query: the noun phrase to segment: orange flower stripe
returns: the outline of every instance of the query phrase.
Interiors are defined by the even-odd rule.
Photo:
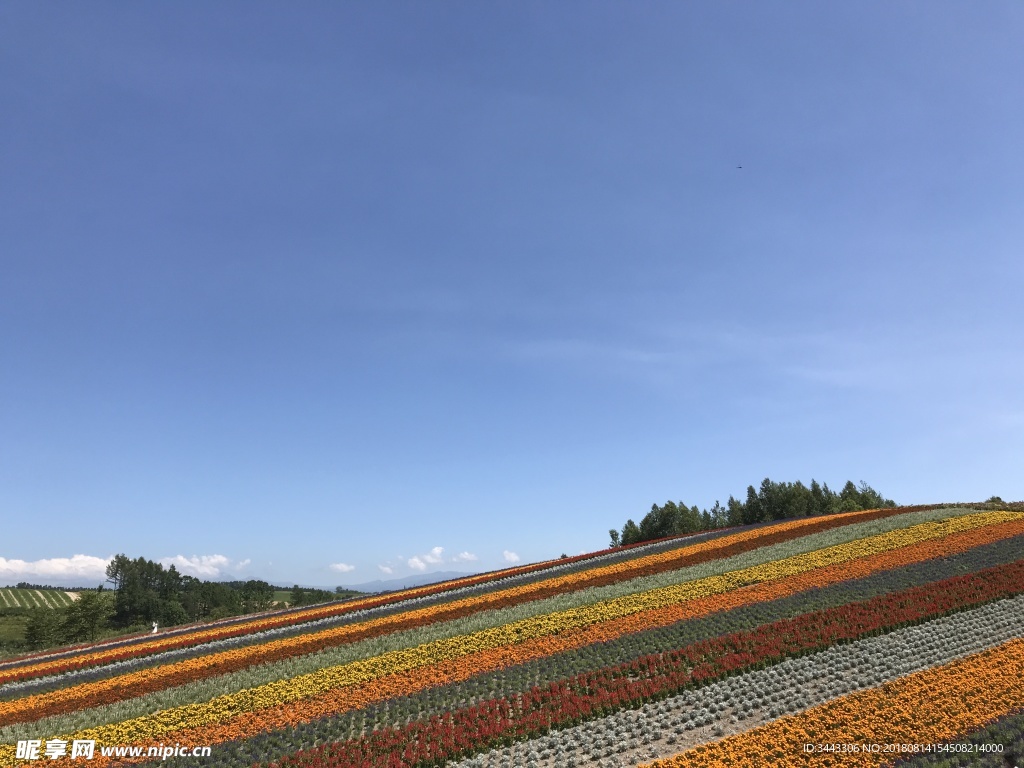
[[[764,602],[936,558],[950,555],[1024,533],[1024,520],[1013,521],[974,529],[809,571],[775,581],[751,585],[728,592],[642,612],[584,627],[563,630],[560,634],[536,638],[385,676],[369,682],[337,688],[305,699],[225,716],[221,722],[183,728],[160,734],[157,738],[182,743],[213,744],[253,736],[265,731],[328,716],[406,694],[467,679],[475,675],[510,667],[557,653],[615,639],[624,635],[670,625],[682,621],[759,602]],[[9,765],[3,750],[0,746],[0,765]],[[147,744],[148,739],[132,743]]]
[[[334,604],[314,607],[301,611],[280,615],[268,614],[256,620],[198,630],[169,638],[165,637],[128,646],[134,655],[144,655],[145,651],[160,652],[170,643],[177,647],[183,643],[194,645],[221,638],[227,629],[234,635],[261,631],[347,613],[449,590],[537,571],[565,561],[557,559],[471,576],[444,582],[445,590],[439,590],[436,583],[388,594],[386,598],[375,596],[347,602],[343,605]],[[88,666],[98,666],[107,661],[118,660],[126,649],[125,645],[120,647],[43,661],[0,670],[0,683],[28,673],[35,676],[64,671],[69,663],[97,662]],[[857,515],[888,516],[905,513],[906,509],[898,508],[850,513],[814,519],[819,520]],[[784,528],[776,524],[771,531],[746,531],[727,538],[731,543],[752,538],[749,534],[764,536]],[[800,520],[803,525],[810,524],[814,520]],[[857,521],[851,520],[843,524],[851,524]],[[682,543],[687,537],[678,537]]]
[[[532,595],[547,595],[583,588],[588,584],[627,580],[632,572],[640,575],[669,569],[674,562],[712,559],[698,557],[736,548],[738,544],[798,531],[803,528],[820,529],[848,525],[903,513],[898,509],[862,511],[820,518],[804,518],[776,524],[764,529],[745,530],[731,535],[665,552],[492,592],[431,607],[411,610],[388,617],[302,635],[302,643],[312,647],[325,642],[335,645],[344,642],[343,638],[360,639],[374,635],[457,616],[491,607],[503,607],[527,601]],[[237,660],[244,659],[266,664],[268,654],[279,648],[295,647],[295,639],[251,646],[247,655],[240,649],[205,656],[206,668],[215,669],[233,659],[232,670],[238,668]],[[322,617],[326,609],[319,608],[275,620],[264,620],[231,626],[233,634],[246,627],[255,632],[295,622],[296,615],[308,620]],[[19,667],[8,672],[7,677],[22,675],[27,671],[41,675],[49,671],[61,671],[68,663],[64,660],[54,660],[29,667]],[[74,658],[75,662],[100,659],[123,653],[123,648]],[[156,652],[167,643],[165,639],[131,646],[133,651],[152,649]],[[216,639],[225,633],[223,627],[189,636],[198,639]],[[370,600],[346,604],[346,609],[357,610]],[[416,589],[401,593],[404,597],[415,597]],[[7,678],[0,670],[0,684]]]
[[[877,688],[858,692],[708,745],[698,746],[674,757],[649,763],[639,768],[720,768],[740,766],[769,765],[791,768],[838,766],[881,766],[908,755],[857,750],[843,753],[804,752],[804,744],[931,744],[951,741],[961,734],[977,730],[993,720],[1024,706],[1024,641],[1015,638],[999,646],[943,666],[914,673]]]
[[[943,538],[960,531],[1022,519],[1021,514],[988,512],[952,518],[940,523],[925,523],[730,573],[616,598],[591,605],[568,609],[558,613],[529,618],[469,635],[436,641],[427,645],[461,656],[482,648],[468,646],[483,642],[490,648],[506,644],[501,638],[507,635],[523,640],[646,610],[732,590],[750,583],[763,583],[828,565],[830,561],[846,562],[865,555],[912,545],[919,541]],[[151,682],[170,679],[179,682],[200,678],[232,664],[233,659],[260,660],[276,650],[304,642],[301,636],[204,656],[160,667],[141,670],[112,678],[0,703],[0,720],[6,723],[25,722],[52,714],[71,711],[85,704],[94,706],[128,698],[155,687]],[[363,624],[341,627],[318,634],[339,637],[355,635]],[[376,619],[366,625],[392,626],[403,618],[399,615]],[[423,656],[410,650],[390,652],[387,657]],[[291,685],[301,687],[309,675],[291,680]],[[429,616],[437,608],[426,608],[416,612]],[[311,674],[322,679],[325,670]],[[274,682],[251,691],[266,690]],[[414,667],[433,663],[425,659]],[[349,663],[365,666],[368,661]]]
[[[78,654],[0,670],[0,684],[28,672],[36,676],[64,671],[69,663],[96,662],[95,666],[119,659],[128,648],[134,654],[143,656],[145,651],[160,652],[170,643],[177,646],[183,643],[196,645],[223,637],[226,631],[236,634],[254,633],[283,626],[293,625],[376,606],[414,598],[427,594],[439,592],[438,585],[432,584],[391,593],[384,598],[376,596],[350,601],[340,605],[336,603],[285,614],[274,612],[263,614],[260,619],[211,628],[204,624],[196,631],[99,651]],[[559,559],[443,582],[446,590],[508,577],[558,564]],[[32,657],[25,657],[26,662]]]

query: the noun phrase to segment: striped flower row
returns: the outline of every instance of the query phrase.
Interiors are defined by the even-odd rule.
[[[332,689],[322,694],[253,711],[244,711],[208,725],[181,731],[198,743],[216,743],[224,739],[238,738],[300,719],[310,719],[369,705],[376,701],[462,680],[470,676],[620,637],[624,635],[739,606],[776,598],[880,571],[951,554],[1024,532],[1024,520],[982,528],[817,570],[777,582],[755,585],[712,597],[632,615],[624,618],[490,650],[384,677],[369,684]],[[95,729],[101,724],[139,717],[158,709],[177,709],[175,702],[146,705],[147,696],[117,706],[81,711],[70,716],[53,718],[53,726],[44,720],[31,728],[53,733]],[[192,702],[202,701],[197,692],[176,688]],[[17,728],[5,728],[6,738],[22,738]],[[109,711],[115,718],[96,721],[93,716]]]
[[[626,551],[622,549],[476,576],[445,583],[443,593],[440,585],[417,588],[381,598],[371,598],[319,607],[171,638],[148,641],[129,646],[80,655],[72,659],[49,660],[12,669],[0,669],[0,684],[106,664],[239,637],[247,637],[257,641],[276,631],[294,629],[302,631],[318,624],[365,618],[384,609],[404,609],[439,596],[449,599],[486,589],[484,596],[460,601],[446,610],[446,619],[496,605],[505,606],[585,588],[667,571],[833,528],[906,513],[901,508],[796,520],[768,527],[731,533],[723,543],[716,536],[698,535],[645,545],[631,545],[636,548]],[[644,548],[662,549],[671,544],[667,552],[635,557]],[[564,576],[547,577],[547,574],[571,570]],[[713,538],[708,542],[690,544],[700,538]],[[508,586],[515,581],[528,581],[521,586]],[[585,559],[586,568],[579,570],[578,562]],[[598,565],[605,559],[614,560],[610,565]]]
[[[305,749],[275,762],[276,767],[356,766],[364,763],[417,765],[435,758],[475,752],[496,742],[512,740],[583,720],[597,712],[618,709],[673,694],[691,684],[716,679],[730,673],[915,622],[953,610],[1024,591],[1024,563],[1019,562],[1010,567],[954,579],[865,602],[812,613],[766,625],[758,629],[701,642],[670,653],[647,656],[625,664],[534,689],[520,696],[487,702],[440,715],[404,728],[379,731],[372,736],[316,749]],[[447,737],[451,748],[442,754]]]
[[[783,768],[849,766],[881,766],[907,754],[900,750],[893,752],[853,749],[828,750],[829,745],[928,745],[950,741],[960,733],[980,727],[1024,705],[1024,641],[1015,638],[995,648],[938,668],[922,671],[866,691],[862,691],[714,743],[689,750],[676,757],[649,764],[648,768],[718,768],[769,763]]]
[[[281,743],[308,744],[347,741],[365,732],[423,719],[470,706],[476,702],[516,695],[604,667],[610,667],[648,655],[661,653],[721,635],[755,629],[769,622],[861,601],[1014,562],[1024,551],[1024,537],[1018,537],[958,554],[804,592],[785,598],[749,605],[659,629],[627,634],[613,640],[572,651],[565,651],[494,672],[484,672],[465,681],[393,697],[362,708],[308,720],[296,720],[283,727],[274,722],[264,722],[265,731],[220,745],[217,750],[216,764],[228,768],[249,768],[255,754],[278,755]]]
[[[460,638],[399,654],[397,660],[393,654],[337,669],[323,670],[319,673],[215,699],[203,705],[191,705],[108,727],[96,729],[84,736],[80,734],[75,738],[94,738],[122,743],[158,739],[179,728],[215,723],[245,711],[254,711],[290,700],[295,701],[310,693],[309,683],[322,691],[351,683],[372,681],[384,674],[412,669],[430,662],[441,663],[458,660],[469,650],[486,648],[488,640],[501,639],[514,644],[519,627],[512,625],[476,637]],[[1006,520],[1015,520],[1020,516],[989,514],[970,516],[937,524],[929,524],[829,549],[827,556],[838,562],[868,553],[943,535],[955,530]],[[776,562],[762,567],[762,574],[751,568],[731,575],[718,588],[786,573],[796,562],[806,569],[827,562],[822,553],[812,553],[812,557],[800,556],[787,566]],[[550,631],[564,629],[566,615],[538,619],[535,629]],[[587,607],[593,609],[631,612],[637,605],[634,599]],[[698,582],[674,588],[688,587],[694,597],[707,590],[708,583]],[[587,624],[595,617],[566,612],[574,620],[586,619]],[[655,590],[655,604],[661,600],[663,590]],[[687,595],[677,594],[676,599],[684,599]]]
[[[537,616],[459,637],[447,638],[416,648],[390,652],[378,657],[312,673],[233,694],[245,710],[252,710],[256,701],[266,706],[319,693],[334,687],[368,681],[386,674],[407,670],[446,659],[560,633],[560,632],[735,589],[743,586],[775,580],[825,566],[996,523],[1021,520],[1020,514],[989,512],[915,526],[738,571],[545,615]],[[0,702],[0,719],[7,723],[24,722],[73,709],[108,703],[215,672],[230,672],[237,663],[250,661],[255,651],[264,650],[264,660],[278,647],[294,645],[294,641],[282,640],[258,647],[226,651],[161,667],[13,701]],[[358,635],[359,625],[330,630],[332,637]],[[371,623],[390,624],[384,618]],[[229,700],[219,697],[222,705]]]

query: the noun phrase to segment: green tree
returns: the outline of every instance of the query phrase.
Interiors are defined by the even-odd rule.
[[[701,514],[699,509],[696,505],[688,508],[680,502],[678,508],[674,533],[683,534],[688,534],[696,532],[701,529]]]
[[[707,510],[705,510],[701,513],[700,526],[700,530],[711,530],[716,527],[713,514]]]
[[[752,524],[764,521],[762,506],[757,492],[751,484],[747,489],[747,497],[744,505],[743,524]]]
[[[825,494],[821,487],[816,480],[812,479],[809,491],[810,497],[809,514],[815,516],[828,514],[829,510],[829,504]]]
[[[687,506],[682,502],[667,501],[662,507],[654,504],[638,525],[629,519],[620,536],[613,530],[609,532],[613,547],[620,542],[624,545],[719,527],[744,525],[847,511],[896,506],[894,501],[883,497],[862,481],[859,488],[851,482],[847,482],[840,494],[835,494],[826,484],[820,485],[813,478],[809,488],[801,482],[776,482],[764,477],[759,489],[748,485],[745,503],[730,496],[725,508],[717,500],[712,511]]]
[[[632,519],[628,519],[623,528],[621,536],[621,541],[623,546],[637,543],[642,541],[639,527]]]
[[[862,509],[860,493],[852,481],[847,481],[839,495],[840,502],[839,507],[839,511],[844,512],[858,511]]]
[[[859,485],[858,492],[862,509],[873,509],[890,508],[896,506],[893,500],[884,498],[882,495],[869,486],[866,482],[862,480]]]
[[[715,528],[720,528],[729,525],[728,514],[727,508],[723,507],[717,499],[710,512],[713,521],[710,527]]]
[[[169,627],[187,623],[189,619],[188,613],[180,600],[176,599],[177,598],[161,602],[159,625]]]
[[[250,613],[268,610],[272,606],[275,590],[268,582],[256,580],[249,580],[242,586],[241,593],[242,608],[245,613]]]
[[[66,609],[60,631],[62,641],[71,643],[95,640],[103,629],[107,627],[108,622],[113,614],[113,608],[107,598],[98,591],[84,590],[79,593],[79,599]]]
[[[780,490],[777,485],[768,478],[764,478],[756,495],[756,503],[759,508],[758,522],[774,521],[782,519],[784,512]]]
[[[739,526],[746,523],[746,510],[744,504],[730,495],[727,504],[727,510],[726,514],[728,526]]]
[[[824,483],[822,487],[826,502],[825,511],[821,514],[834,514],[840,511],[840,500],[838,495],[828,487],[828,483]]]
[[[62,643],[61,625],[63,617],[63,611],[38,608],[32,610],[25,631],[26,641],[31,650],[40,650],[56,646]]]
[[[640,532],[640,541],[646,541],[670,536],[677,532],[678,528],[679,509],[674,502],[668,501],[662,508],[656,504],[652,505],[651,510],[641,521],[639,528]]]
[[[787,494],[785,514],[785,518],[791,518],[806,517],[810,515],[813,505],[810,490],[799,481],[792,484],[787,484]]]
[[[610,543],[610,547],[613,548],[620,546],[620,535],[617,529],[613,528],[609,530]]]

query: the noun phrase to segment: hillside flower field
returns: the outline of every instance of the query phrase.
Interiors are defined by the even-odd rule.
[[[999,504],[883,509],[782,521],[648,542],[349,601],[256,615],[0,661],[0,768],[24,765],[208,765],[223,768],[326,768],[675,766],[1004,766],[1024,762],[1024,513]],[[150,757],[146,751],[154,745],[210,746],[209,757]],[[90,759],[71,754],[75,742],[97,745]],[[142,747],[141,754],[111,754],[103,747]],[[35,761],[24,745],[40,744]]]

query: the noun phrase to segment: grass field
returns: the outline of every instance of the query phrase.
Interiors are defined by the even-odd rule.
[[[78,594],[55,590],[33,590],[4,587],[0,589],[0,609],[7,608],[42,608],[51,609],[65,607],[71,604],[75,598],[71,596]]]
[[[25,631],[28,621],[28,615],[5,615],[0,612],[0,657],[7,651],[14,652],[23,650]]]
[[[31,612],[38,610],[54,610],[70,605],[74,599],[66,592],[55,590],[28,590],[9,587],[0,587],[0,658],[12,654],[26,651],[25,632]]]

